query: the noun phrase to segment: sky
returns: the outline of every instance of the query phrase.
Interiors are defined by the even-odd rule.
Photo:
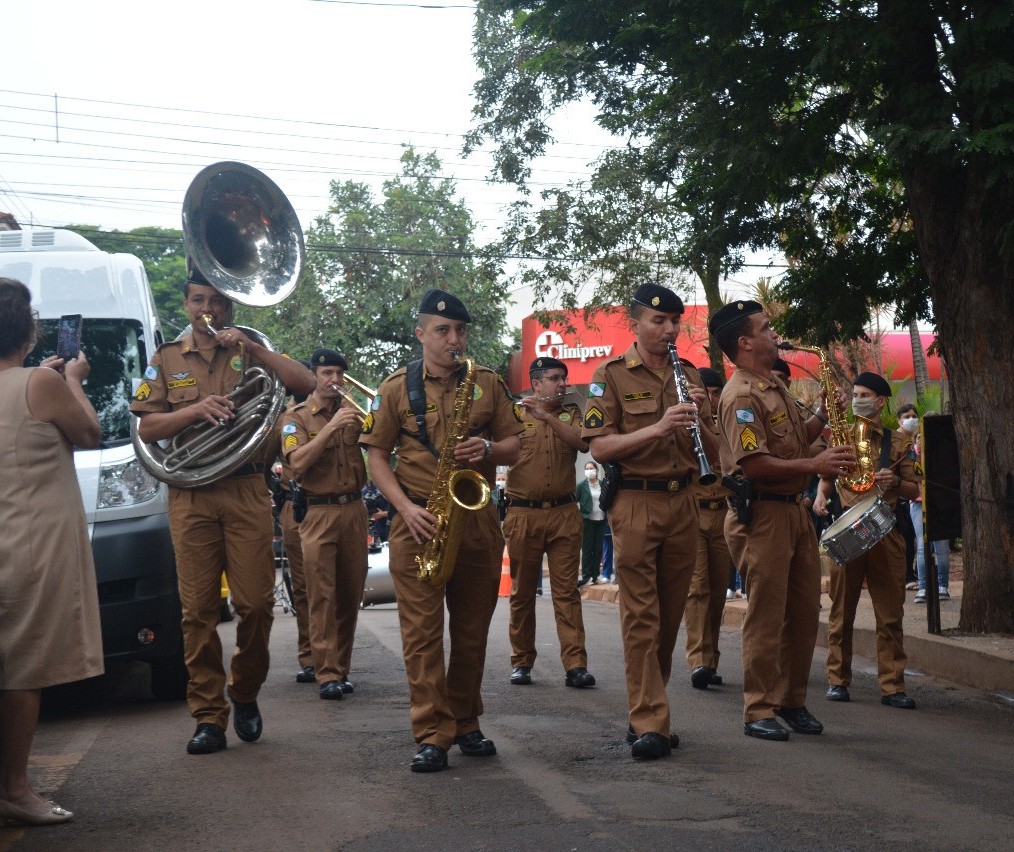
[[[487,181],[491,159],[482,152],[461,158],[462,136],[472,127],[472,86],[479,76],[472,57],[473,6],[465,0],[423,2],[336,0],[101,0],[96,4],[71,0],[0,0],[4,71],[0,79],[0,211],[12,212],[20,222],[52,226],[76,223],[122,230],[143,226],[179,227],[182,201],[190,181],[203,166],[222,160],[238,160],[262,170],[283,188],[305,228],[327,208],[329,181],[361,181],[378,192],[383,181],[400,173],[399,158],[407,145],[439,156],[477,222],[479,244],[491,240],[514,191]],[[567,111],[555,123],[557,143],[536,166],[532,186],[564,184],[590,175],[590,162],[615,141],[595,125],[593,108],[585,103]],[[762,270],[747,270],[728,283],[731,293],[746,292]],[[531,311],[523,290],[508,315],[514,322]]]

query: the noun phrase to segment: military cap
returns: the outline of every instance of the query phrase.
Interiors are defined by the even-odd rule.
[[[643,284],[635,292],[632,298],[633,302],[657,311],[665,313],[684,313],[684,304],[678,295],[670,289],[654,284]]]
[[[539,357],[533,360],[529,368],[529,373],[539,370],[557,369],[562,369],[567,376],[568,370],[567,365],[560,360],[555,358],[545,356]]]
[[[348,362],[342,354],[334,350],[326,348],[317,348],[310,357],[310,365],[311,369],[322,366],[334,366],[339,367],[343,370],[348,370]]]
[[[712,335],[717,335],[722,329],[746,316],[758,313],[763,313],[763,306],[756,301],[740,300],[726,305],[716,311],[709,321],[709,330]]]
[[[463,302],[455,296],[443,290],[431,288],[423,296],[419,306],[418,313],[436,315],[449,319],[471,323],[471,318]]]
[[[776,358],[772,367],[772,372],[776,372],[783,373],[787,376],[791,376],[790,365],[781,358]]]
[[[892,396],[892,390],[889,384],[884,378],[877,374],[870,372],[863,372],[856,377],[854,384],[867,388],[878,395],[888,397]]]
[[[190,256],[188,256],[186,261],[187,275],[187,280],[190,282],[203,285],[212,286],[205,276],[201,272]]]
[[[724,381],[718,372],[712,368],[708,367],[702,367],[698,369],[704,388],[720,388],[724,387]]]

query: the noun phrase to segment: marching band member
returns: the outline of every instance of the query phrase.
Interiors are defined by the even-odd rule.
[[[265,461],[244,464],[227,477],[198,488],[169,487],[169,516],[183,615],[184,655],[189,674],[187,697],[190,714],[197,720],[197,730],[186,746],[189,754],[214,753],[226,747],[225,729],[230,711],[225,699],[226,685],[234,710],[234,728],[240,739],[252,743],[262,735],[262,721],[256,698],[269,668],[268,643],[273,616],[275,567],[273,558],[271,504],[264,477]],[[215,424],[233,419],[235,405],[228,395],[244,372],[243,348],[249,358],[270,370],[293,392],[311,392],[314,377],[301,364],[252,341],[238,329],[230,327],[234,304],[189,263],[183,305],[192,327],[189,335],[163,344],[153,355],[130,408],[139,418],[138,435],[146,444],[173,437],[191,425],[206,421]],[[239,621],[227,683],[218,633],[221,574],[224,565]],[[210,326],[201,318],[210,316]]]
[[[658,758],[669,754],[679,738],[671,733],[670,710],[666,692],[672,666],[672,656],[695,565],[700,512],[692,485],[699,469],[687,429],[701,419],[704,447],[717,458],[718,444],[711,423],[710,405],[695,367],[684,364],[693,401],[680,403],[668,349],[679,333],[684,306],[674,291],[649,283],[636,290],[629,309],[636,340],[625,353],[598,366],[592,379],[582,435],[590,442],[592,456],[599,462],[615,462],[619,467],[619,489],[608,515],[614,540],[629,711],[628,741],[634,758]]]
[[[309,636],[320,699],[340,700],[355,690],[349,676],[357,620],[367,573],[368,519],[361,492],[366,482],[365,462],[358,444],[361,426],[357,410],[343,399],[341,389],[348,364],[344,356],[333,350],[320,348],[309,358],[317,386],[309,397],[286,413],[282,429],[282,453],[305,493],[306,514],[299,526],[307,595]]]
[[[566,686],[578,688],[594,687],[595,678],[587,669],[587,657],[578,578],[583,530],[582,515],[574,499],[576,455],[589,447],[581,437],[582,415],[577,405],[559,405],[566,388],[567,368],[561,360],[543,356],[531,362],[529,373],[534,395],[521,401],[524,423],[519,460],[507,473],[508,510],[503,529],[507,544],[512,579],[509,634],[512,647],[512,685],[531,685],[531,671],[536,658],[535,602],[538,580],[542,575],[544,554],[548,559],[552,599]]]
[[[726,516],[725,533],[732,555],[748,586],[748,606],[742,632],[744,679],[744,734],[766,740],[787,740],[790,734],[774,717],[779,716],[799,733],[820,734],[824,727],[805,709],[807,682],[817,635],[820,600],[820,566],[813,524],[801,501],[812,474],[828,474],[855,464],[854,456],[846,446],[828,449],[811,459],[808,449],[828,418],[819,412],[805,421],[784,384],[771,376],[778,338],[759,302],[741,301],[725,305],[710,318],[709,328],[724,353],[738,367],[723,388],[719,406],[719,422],[723,438],[721,468],[734,479],[733,511]]]
[[[827,700],[842,702],[850,701],[849,687],[852,681],[852,641],[855,615],[864,581],[868,589],[875,613],[877,661],[882,704],[899,709],[915,709],[915,701],[905,693],[904,671],[907,659],[903,645],[903,622],[905,593],[905,541],[896,525],[890,532],[859,557],[843,566],[833,563],[830,573],[831,609],[828,624],[828,654],[826,668],[829,685],[826,695]],[[918,497],[921,477],[916,472],[911,440],[904,432],[885,430],[880,419],[892,391],[885,378],[871,372],[863,372],[854,380],[852,405],[853,413],[872,424],[869,434],[870,455],[880,460],[874,476],[875,485],[893,512],[898,498],[914,499]],[[813,509],[818,516],[827,516],[829,498],[835,484],[845,510],[864,499],[867,493],[856,493],[843,486],[840,477],[821,478]]]
[[[455,573],[442,587],[420,579],[416,558],[437,529],[437,518],[426,510],[427,498],[434,486],[445,438],[455,419],[455,402],[461,371],[457,356],[466,350],[470,317],[464,303],[445,291],[430,289],[421,300],[415,334],[422,347],[423,359],[395,372],[382,383],[363,428],[361,443],[367,447],[370,474],[396,513],[389,536],[390,568],[396,591],[406,673],[410,691],[412,732],[418,747],[410,767],[412,772],[436,772],[447,768],[447,750],[456,743],[465,756],[487,757],[497,753],[494,743],[483,735],[478,725],[483,709],[480,691],[489,626],[496,603],[504,542],[494,502],[472,513],[467,536],[462,536]],[[518,459],[522,418],[508,389],[493,371],[476,365],[471,406],[467,424],[469,437],[453,446],[454,461],[477,471],[492,485],[497,465],[511,465]],[[446,668],[443,642],[445,602],[448,611],[451,648]],[[397,450],[398,468],[391,470],[391,455]]]

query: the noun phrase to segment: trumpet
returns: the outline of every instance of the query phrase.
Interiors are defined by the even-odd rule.
[[[347,400],[356,411],[361,421],[365,420],[368,415],[368,408],[360,404],[351,394],[347,388],[333,382],[329,387],[338,394],[343,400]],[[369,387],[349,375],[345,374],[342,380],[364,395],[370,404],[374,400],[377,394],[376,390]]]

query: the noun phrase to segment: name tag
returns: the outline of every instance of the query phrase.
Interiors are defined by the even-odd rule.
[[[193,386],[197,384],[196,378],[192,377],[179,380],[174,380],[167,382],[167,389],[175,389],[180,387]]]
[[[624,394],[623,399],[626,401],[634,401],[653,398],[653,392],[649,390],[643,391],[628,393]]]
[[[780,423],[786,419],[788,415],[785,411],[781,411],[769,418],[769,425],[774,426]]]
[[[425,410],[427,414],[428,413],[437,412],[437,405],[434,403],[427,403]],[[414,413],[411,408],[409,408],[404,410],[403,417],[408,418],[414,418]]]

